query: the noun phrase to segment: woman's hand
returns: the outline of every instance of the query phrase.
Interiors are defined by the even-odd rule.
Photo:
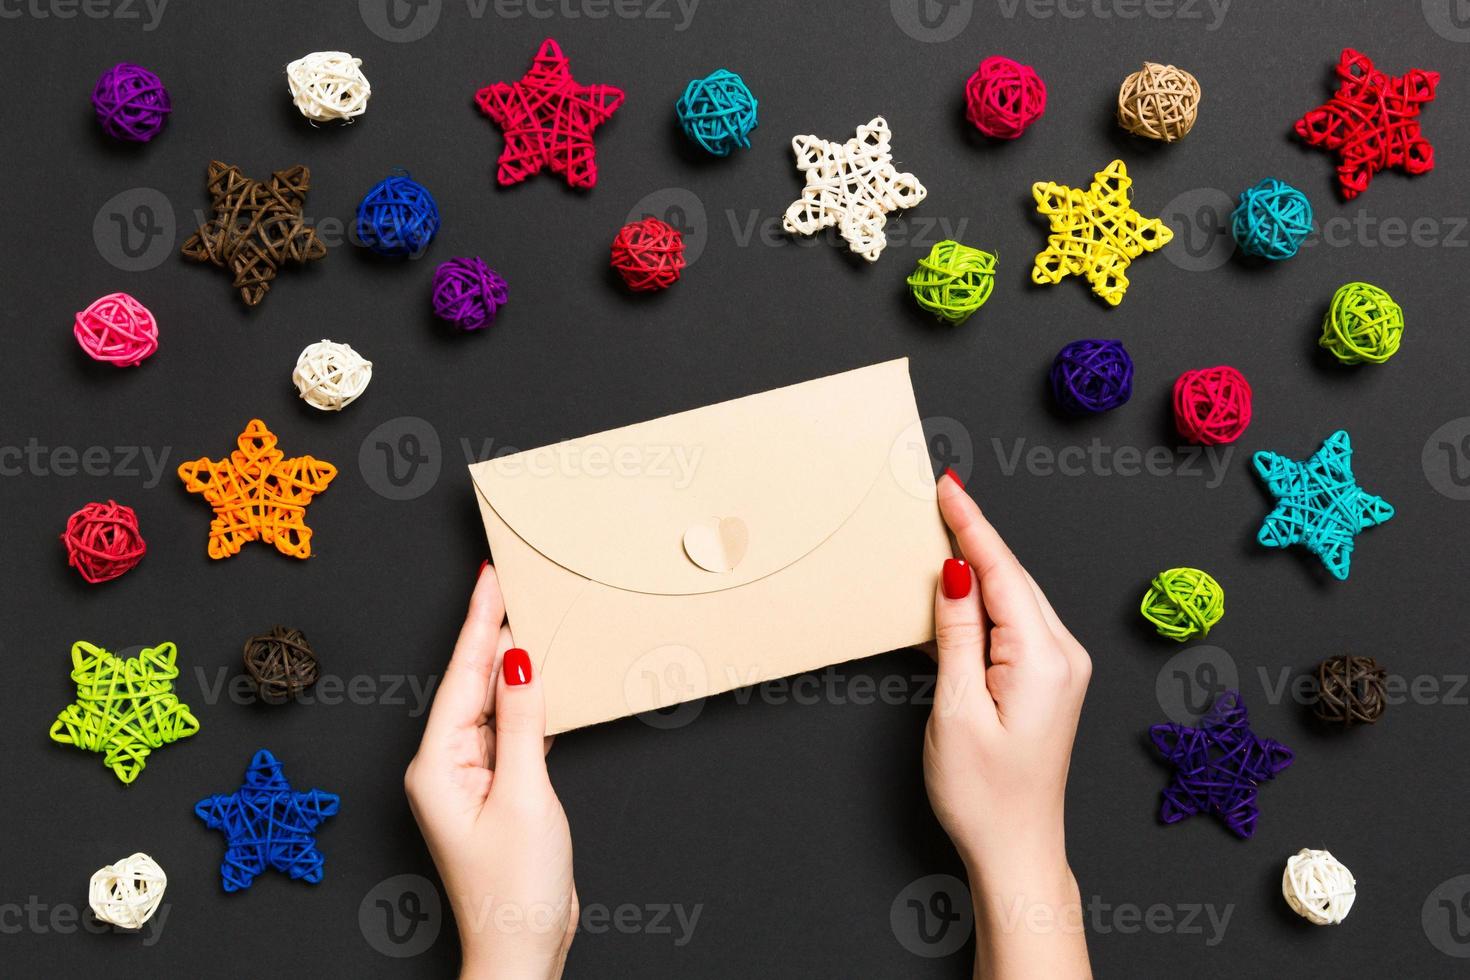
[[[404,777],[407,795],[449,897],[461,937],[463,977],[534,979],[560,977],[578,920],[578,902],[573,881],[571,840],[567,819],[548,778],[545,759],[551,740],[545,738],[545,699],[525,651],[514,649],[495,570],[483,566],[466,619],[432,707],[422,742]]]
[[[924,770],[930,802],[965,863],[976,908],[977,974],[990,979],[1090,976],[1081,916],[1080,895],[1066,859],[1063,815],[1070,754],[1091,669],[1090,657],[1059,620],[1046,598],[956,479],[948,474],[939,481],[939,506],[964,558],[948,560],[941,572],[936,604],[938,675],[935,701],[925,735]]]

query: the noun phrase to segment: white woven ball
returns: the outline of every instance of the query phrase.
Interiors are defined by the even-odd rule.
[[[1348,915],[1356,898],[1356,882],[1350,871],[1327,851],[1304,848],[1288,859],[1282,881],[1283,894],[1290,907],[1299,915],[1316,925],[1340,924]]]
[[[139,852],[113,864],[99,869],[91,878],[89,890],[89,904],[95,916],[101,921],[126,929],[139,929],[153,916],[162,901],[167,886],[167,878],[160,866],[149,855]]]
[[[297,109],[308,119],[314,122],[341,120],[349,121],[365,112],[371,92],[370,84],[361,70],[362,61],[345,52],[320,51],[311,53],[290,63],[286,69],[289,88]]]
[[[303,349],[298,358],[292,377],[301,398],[314,408],[325,411],[339,411],[357,399],[367,388],[372,376],[372,363],[361,356],[351,346],[324,339]]]

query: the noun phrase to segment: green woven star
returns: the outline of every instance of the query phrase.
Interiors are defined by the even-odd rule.
[[[50,737],[57,742],[104,754],[104,762],[124,784],[131,783],[145,766],[146,758],[154,749],[197,733],[200,724],[173,692],[173,682],[180,674],[175,664],[177,650],[172,642],[144,648],[138,656],[126,660],[90,643],[81,640],[72,646],[72,680],[77,686],[78,700],[61,711],[51,728]]]
[[[1318,452],[1302,463],[1266,451],[1254,455],[1255,468],[1279,503],[1266,518],[1258,534],[1258,542],[1267,547],[1281,548],[1300,543],[1317,555],[1336,579],[1347,580],[1356,536],[1363,529],[1386,522],[1394,516],[1394,508],[1381,498],[1361,490],[1351,472],[1351,444],[1348,432],[1340,430],[1329,437]]]

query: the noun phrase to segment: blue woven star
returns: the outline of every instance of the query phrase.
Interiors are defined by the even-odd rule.
[[[248,888],[268,866],[313,884],[322,881],[325,861],[315,845],[314,833],[321,821],[339,812],[339,796],[314,789],[296,793],[284,777],[281,764],[267,749],[256,752],[241,788],[228,795],[215,795],[196,803],[195,812],[210,828],[222,830],[227,838],[227,851],[221,867],[222,884],[226,893]]]
[[[1292,764],[1294,757],[1290,749],[1271,739],[1257,737],[1249,727],[1247,710],[1237,691],[1224,691],[1196,728],[1175,724],[1157,724],[1150,729],[1151,740],[1160,753],[1175,767],[1175,776],[1164,792],[1160,818],[1170,825],[1202,812],[1214,812],[1238,837],[1249,838],[1254,834],[1258,814],[1257,797],[1260,782],[1269,780]]]
[[[1302,463],[1268,452],[1257,452],[1254,457],[1255,468],[1279,503],[1266,518],[1258,534],[1258,542],[1267,547],[1282,548],[1299,542],[1316,554],[1339,581],[1347,579],[1356,535],[1363,529],[1386,522],[1394,516],[1394,508],[1381,498],[1361,490],[1352,472],[1350,435],[1341,429],[1328,438],[1318,452]]]

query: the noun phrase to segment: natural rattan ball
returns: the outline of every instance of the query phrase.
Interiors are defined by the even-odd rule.
[[[1202,96],[1199,82],[1191,73],[1175,66],[1145,62],[1142,68],[1125,79],[1119,90],[1117,116],[1119,124],[1131,134],[1171,143],[1186,136],[1195,124]]]
[[[1293,911],[1315,925],[1333,925],[1341,923],[1348,916],[1356,897],[1356,882],[1349,869],[1325,850],[1303,848],[1289,859],[1283,874],[1282,887],[1283,895]]]

